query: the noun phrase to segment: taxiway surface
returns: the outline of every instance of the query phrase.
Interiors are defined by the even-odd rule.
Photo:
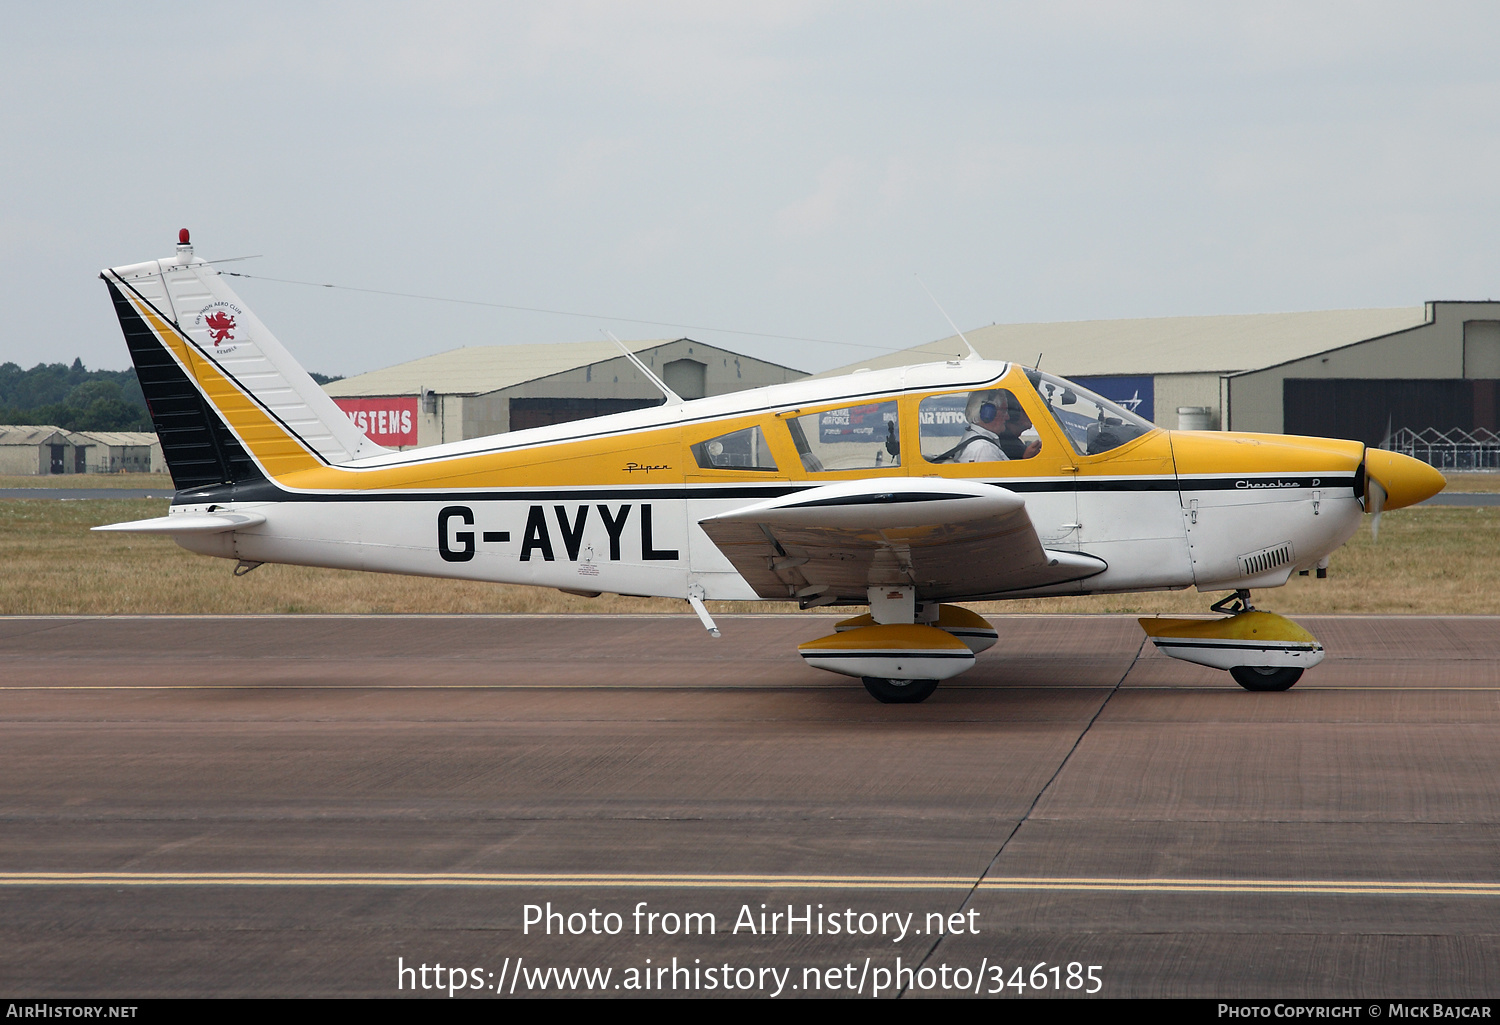
[[[1288,694],[1250,694],[1222,674],[1157,655],[1131,617],[1001,617],[1001,644],[922,706],[879,706],[854,682],[803,667],[793,647],[829,628],[824,616],[722,617],[723,640],[708,640],[693,617],[287,617],[0,618],[0,945],[0,990],[15,996],[358,995],[439,994],[400,967],[462,966],[464,984],[535,995],[533,969],[610,968],[604,993],[665,967],[650,991],[704,993],[708,967],[751,989],[789,995],[870,990],[900,965],[932,969],[907,981],[909,996],[986,992],[1024,966],[1022,995],[1069,994],[1068,965],[1098,965],[1103,996],[1495,996],[1500,955],[1500,618],[1302,617],[1330,654]],[[525,905],[621,916],[619,934],[523,932]],[[713,934],[663,935],[668,916],[637,936],[633,911],[713,915]],[[812,914],[813,933],[760,930],[761,908]]]

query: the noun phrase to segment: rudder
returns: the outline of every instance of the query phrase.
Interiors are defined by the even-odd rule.
[[[177,488],[259,480],[318,465],[334,465],[390,451],[369,440],[332,401],[207,263],[194,257],[184,229],[176,257],[107,270],[103,273]]]

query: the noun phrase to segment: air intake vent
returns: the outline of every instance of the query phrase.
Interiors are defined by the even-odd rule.
[[[1292,562],[1294,555],[1293,543],[1288,540],[1256,552],[1240,555],[1238,561],[1241,577],[1256,576]]]

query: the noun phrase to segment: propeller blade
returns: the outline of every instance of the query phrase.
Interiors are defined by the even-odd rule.
[[[1367,494],[1366,503],[1366,511],[1372,515],[1372,541],[1378,541],[1378,534],[1381,516],[1388,493],[1384,486],[1375,478],[1367,476],[1366,483]]]

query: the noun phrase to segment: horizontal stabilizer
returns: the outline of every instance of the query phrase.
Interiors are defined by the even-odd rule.
[[[143,520],[104,525],[92,528],[93,531],[167,535],[223,533],[255,526],[266,522],[265,516],[251,512],[211,513],[171,515]]]

